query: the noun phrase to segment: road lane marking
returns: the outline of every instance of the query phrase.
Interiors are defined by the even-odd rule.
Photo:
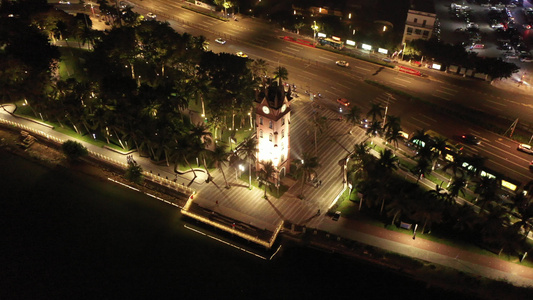
[[[440,98],[447,101],[451,101],[452,100],[439,95],[432,94],[432,96],[439,98]]]
[[[402,84],[394,82],[392,82],[393,84],[404,87],[407,87],[407,85]]]
[[[405,83],[411,83],[412,81],[401,78],[395,78],[395,80],[407,82]]]
[[[321,56],[318,56],[318,58],[329,61],[334,61],[334,59]]]
[[[420,120],[416,118],[412,117],[412,119],[417,121],[427,126],[430,126],[430,124]]]
[[[508,105],[495,101],[491,100],[487,98],[485,100],[494,104],[499,105],[505,107]]]
[[[505,161],[511,164],[513,164],[519,166],[524,166],[508,160],[510,158],[508,157],[504,157],[497,154],[491,151],[485,150],[488,154],[489,153],[494,156],[499,158],[503,161]],[[529,162],[529,160],[527,160],[521,157],[511,153],[508,153],[508,156],[513,156],[516,158],[525,162]],[[500,149],[492,145],[488,144],[487,144],[500,151],[502,151],[502,149]],[[497,161],[491,160],[491,162],[496,163],[497,163]],[[503,151],[505,151],[504,149]]]
[[[481,105],[488,107],[489,107],[494,110],[501,111],[503,110],[497,107],[495,107],[489,104],[484,103]]]
[[[452,93],[440,90],[437,89],[436,92],[439,92],[453,96],[456,94],[454,93]]]
[[[440,88],[446,89],[452,91],[456,91],[456,89],[450,88],[444,86],[440,86]]]
[[[423,117],[432,121],[436,123],[437,121],[436,120],[425,115],[420,115]]]
[[[360,69],[367,71],[371,71],[371,69],[361,67],[359,66],[354,65],[350,66],[352,67]]]

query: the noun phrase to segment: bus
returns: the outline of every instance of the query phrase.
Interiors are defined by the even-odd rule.
[[[335,40],[330,38],[319,38],[318,41],[319,44],[323,46],[330,46],[336,49],[340,49],[339,50],[344,48],[344,42]]]

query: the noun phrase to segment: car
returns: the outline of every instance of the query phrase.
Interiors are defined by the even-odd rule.
[[[382,61],[386,62],[387,63],[392,63],[393,62],[390,58],[386,57],[381,59],[383,60]]]
[[[338,221],[341,215],[341,212],[340,211],[336,211],[333,215],[332,220],[334,221]]]
[[[348,67],[349,65],[349,63],[345,61],[336,61],[336,65],[343,67]]]
[[[370,124],[369,120],[367,119],[362,119],[360,122],[361,126],[364,128],[369,128]]]
[[[149,18],[155,19],[156,17],[156,15],[154,13],[150,12],[145,15]]]
[[[338,98],[337,101],[340,104],[347,107],[348,105],[349,107],[350,103],[347,99],[342,98]]]
[[[129,4],[123,1],[121,1],[120,4],[120,8],[124,9],[129,6]]]
[[[518,59],[519,57],[518,55],[510,53],[506,54],[504,56],[505,59]]]
[[[533,56],[529,55],[524,55],[520,56],[520,61],[523,62],[532,62],[533,60]]]
[[[225,40],[221,38],[219,38],[215,39],[216,42],[223,45],[226,44],[226,40]]]
[[[475,136],[471,134],[465,134],[461,135],[461,140],[466,143],[473,145],[479,145],[480,143],[479,139]]]
[[[241,51],[238,52],[236,52],[236,55],[239,57],[246,58],[249,56]]]
[[[521,151],[528,154],[533,154],[533,149],[531,145],[527,144],[519,144],[517,148],[518,151]]]

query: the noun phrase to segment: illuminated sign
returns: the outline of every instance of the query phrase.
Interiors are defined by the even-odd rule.
[[[388,50],[387,49],[379,48],[378,47],[378,52],[384,54],[388,54]]]
[[[372,48],[371,46],[366,44],[362,44],[362,46],[361,46],[363,50],[368,50],[369,52]]]
[[[332,39],[336,41],[340,41],[342,40],[338,37],[334,36],[332,36]]]
[[[493,175],[482,170],[480,173],[481,176],[484,177],[491,179],[495,179],[497,177]]]
[[[434,63],[432,66],[433,70],[434,69],[440,70],[441,69],[441,65],[439,64]]]
[[[514,191],[516,190],[517,186],[507,181],[503,180],[501,182],[502,186],[511,190]]]
[[[453,155],[449,154],[446,154],[445,156],[445,160],[452,162],[454,161],[454,159]]]
[[[326,35],[327,34],[321,33],[319,32],[318,35],[318,37],[324,37],[325,39]]]
[[[347,40],[346,43],[347,45],[354,46],[356,45],[355,41],[349,40]]]

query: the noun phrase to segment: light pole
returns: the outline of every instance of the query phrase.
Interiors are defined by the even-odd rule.
[[[385,124],[387,116],[389,102],[390,98],[390,93],[388,96],[385,110],[384,115],[382,127],[383,129],[385,126]]]
[[[406,43],[403,43],[402,56],[402,62],[404,59],[404,55]]]
[[[316,44],[316,37],[318,29],[318,27],[316,23],[316,20],[315,20],[313,25],[311,26],[314,32],[314,44]]]

